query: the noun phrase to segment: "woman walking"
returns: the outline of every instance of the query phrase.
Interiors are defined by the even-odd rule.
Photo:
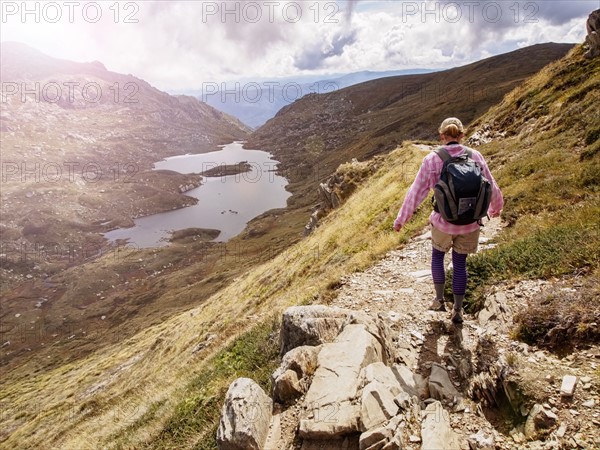
[[[429,221],[432,226],[432,255],[431,268],[435,294],[430,309],[437,311],[445,311],[443,292],[445,284],[444,256],[452,248],[453,278],[453,292],[454,302],[451,318],[453,323],[460,324],[463,320],[462,306],[466,290],[467,278],[466,260],[468,255],[477,252],[481,224],[477,221],[466,225],[457,225],[446,221],[439,212],[432,211]],[[503,206],[503,196],[482,155],[477,151],[460,144],[464,136],[464,127],[458,118],[449,118],[443,121],[439,129],[440,139],[444,148],[452,158],[471,151],[471,158],[480,166],[483,176],[490,182],[492,189],[488,214],[491,218],[499,216]],[[415,180],[410,188],[394,223],[394,230],[398,232],[410,218],[439,180],[444,162],[436,152],[432,152],[424,158]]]

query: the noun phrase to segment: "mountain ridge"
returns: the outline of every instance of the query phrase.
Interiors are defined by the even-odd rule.
[[[336,296],[347,274],[365,271],[385,254],[421,234],[431,209],[422,206],[399,235],[391,233],[392,221],[422,159],[424,150],[408,142],[383,156],[380,169],[364,180],[344,204],[325,217],[314,233],[285,251],[269,256],[211,295],[201,289],[207,281],[222,282],[227,273],[206,277],[198,262],[207,255],[204,246],[181,249],[172,257],[184,259],[180,272],[165,272],[152,252],[134,253],[127,265],[149,275],[130,274],[130,289],[115,304],[115,312],[123,308],[127,300],[151,303],[161,300],[166,309],[153,323],[131,336],[120,330],[92,329],[112,341],[102,349],[47,369],[29,353],[25,365],[1,378],[7,422],[0,440],[8,448],[50,445],[71,448],[189,448],[214,449],[220,406],[230,383],[241,375],[255,378],[268,392],[273,371],[278,365],[280,313],[290,305],[329,304]],[[574,290],[583,276],[598,275],[598,157],[598,89],[591,89],[598,81],[599,60],[585,61],[579,46],[565,58],[552,64],[504,97],[501,104],[491,110],[469,130],[490,140],[480,148],[507,197],[503,219],[507,224],[488,252],[471,260],[468,305],[475,308],[486,287],[496,288],[500,279],[507,283],[507,290],[519,279],[565,277]],[[113,269],[108,255],[91,263],[90,270],[103,274]],[[168,307],[183,297],[192,297],[195,306],[179,312]],[[77,328],[71,341],[68,335],[61,336],[65,344],[89,339]],[[235,253],[227,262],[226,269],[240,265]],[[367,292],[369,302],[381,302],[380,294]],[[123,326],[131,327],[131,316],[121,316]],[[49,347],[64,345],[45,336]],[[82,270],[70,274],[85,283]],[[548,311],[547,304],[540,301],[531,305]],[[559,386],[544,380],[544,387],[558,390]],[[408,258],[426,258],[429,253],[415,253]],[[502,137],[505,125],[510,127],[510,136]],[[391,280],[393,273],[386,267],[385,275]],[[306,217],[309,208],[298,208]],[[508,445],[513,437],[503,436]],[[282,224],[274,220],[273,229]]]
[[[131,226],[134,218],[190,204],[196,200],[184,195],[184,191],[200,184],[199,176],[152,171],[153,163],[176,154],[216,151],[219,145],[246,138],[249,129],[239,121],[189,96],[174,97],[133,76],[108,71],[101,63],[79,63],[53,58],[23,44],[1,43],[0,74],[3,86],[0,110],[0,130],[2,142],[3,177],[0,209],[3,215],[1,232],[5,242],[30,246],[69,242],[81,245],[89,243],[100,248],[106,243],[100,233],[119,226]],[[4,262],[18,271],[10,278],[16,281],[34,268],[34,263],[16,264],[17,253]],[[34,170],[30,176],[25,176],[26,170]],[[42,263],[47,268],[56,266]]]
[[[572,48],[573,44],[539,44],[502,55],[496,56],[464,66],[430,74],[385,78],[360,84],[331,93],[307,96],[280,110],[276,116],[252,134],[246,144],[246,148],[263,148],[269,150],[282,162],[281,169],[290,171],[291,191],[306,192],[307,187],[298,172],[317,173],[330,173],[340,164],[353,158],[362,159],[388,151],[408,139],[435,139],[438,126],[445,116],[458,116],[466,126],[479,115],[498,102],[514,87],[549,63],[561,58]]]
[[[241,81],[234,81],[216,86],[216,83],[210,83],[210,92],[191,92],[213,107],[239,118],[242,122],[256,128],[262,125],[268,120],[275,116],[280,109],[292,103],[303,96],[313,93],[319,94],[333,91],[374,79],[410,74],[434,72],[436,70],[420,69],[404,69],[406,70],[374,71],[364,71],[319,78],[315,77],[309,81],[303,81],[303,78],[286,77],[277,79],[252,80],[247,82]],[[214,87],[225,88],[225,92],[219,90],[213,91]]]

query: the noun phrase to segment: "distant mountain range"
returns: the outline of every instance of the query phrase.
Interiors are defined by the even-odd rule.
[[[410,69],[391,71],[364,71],[346,74],[321,75],[290,77],[271,79],[264,78],[256,79],[243,79],[226,83],[204,82],[201,90],[196,90],[176,92],[195,96],[217,109],[237,118],[250,127],[256,128],[262,125],[276,114],[279,110],[306,95],[315,93],[319,94],[331,92],[360,83],[376,79],[403,75],[431,73],[435,70],[421,69]]]
[[[314,178],[322,180],[342,163],[354,158],[363,159],[395,149],[402,141],[414,139],[437,140],[437,127],[446,116],[457,116],[467,125],[501,100],[503,96],[546,65],[565,56],[574,45],[548,43],[528,47],[482,60],[462,67],[431,73],[380,78],[321,95],[308,95],[283,108],[269,121],[251,134],[245,147],[265,149],[273,153],[282,163],[279,167],[286,170],[292,182],[289,187],[294,192],[315,193]]]

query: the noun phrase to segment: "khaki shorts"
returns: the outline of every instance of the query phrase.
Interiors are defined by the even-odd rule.
[[[433,247],[438,250],[444,252],[448,252],[452,247],[457,253],[466,254],[477,253],[480,232],[480,228],[470,233],[465,234],[451,235],[443,232],[431,226],[432,237],[431,238]]]

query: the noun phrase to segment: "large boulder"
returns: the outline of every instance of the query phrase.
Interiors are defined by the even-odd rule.
[[[392,370],[400,385],[401,389],[411,396],[415,396],[421,399],[425,399],[430,396],[428,379],[421,376],[421,375],[413,373],[406,365],[397,365],[392,366]]]
[[[359,449],[364,450],[368,449],[375,445],[382,447],[393,437],[393,430],[387,427],[380,427],[368,431],[361,434],[359,442]]]
[[[237,378],[230,386],[226,395],[225,402],[222,408],[221,417],[217,433],[217,442],[219,450],[263,450],[272,416],[272,400],[253,380],[246,378]]]
[[[363,370],[362,378],[365,385],[375,381],[379,382],[388,388],[394,396],[398,395],[402,391],[401,387],[392,370],[389,366],[387,366],[382,362],[377,362],[369,365]]]
[[[369,383],[364,387],[361,398],[361,410],[360,417],[361,431],[366,431],[379,426],[386,422],[398,413],[399,407],[394,401],[394,395],[386,385],[374,380]]]
[[[362,311],[354,311],[348,318],[348,324],[363,324],[366,328],[380,343],[384,352],[383,355],[383,362],[389,365],[399,360],[400,359],[394,339],[398,333],[394,333],[386,320],[384,315],[380,314],[377,318],[374,318],[368,314]]]
[[[286,370],[283,372],[278,374],[273,383],[273,399],[282,404],[288,404],[292,402],[296,399],[302,396],[303,393],[306,392],[305,383],[302,383],[298,376],[297,372],[290,370]]]
[[[422,445],[421,450],[461,450],[460,441],[457,434],[452,430],[448,412],[443,408],[441,403],[437,401],[427,405],[421,427],[421,433]]]
[[[401,450],[401,439],[402,431],[406,424],[404,415],[397,415],[392,418],[383,426],[366,431],[360,435],[359,442],[359,450],[371,450],[375,449],[388,450]]]
[[[288,308],[283,315],[281,334],[281,355],[285,355],[289,351],[297,347],[306,345],[311,346],[316,346],[321,344],[333,342],[341,331],[351,315],[352,311],[346,309],[329,307],[322,305],[310,305],[306,306],[296,306]]]
[[[585,44],[587,48],[587,52],[585,53],[585,57],[590,59],[595,57],[600,56],[600,9],[594,11],[589,15],[586,26],[588,35],[587,33]]]
[[[304,411],[300,418],[299,434],[302,438],[313,439],[333,439],[348,434],[356,433],[359,429],[360,406],[356,401],[361,382],[360,375],[363,368],[370,364],[382,360],[383,349],[375,337],[367,331],[364,325],[358,324],[352,324],[346,326],[334,342],[323,345],[318,357],[318,366],[309,389],[304,400]]]

